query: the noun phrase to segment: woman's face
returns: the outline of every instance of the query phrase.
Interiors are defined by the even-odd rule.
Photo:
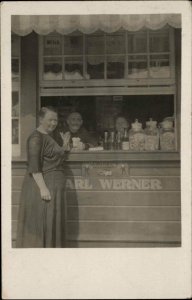
[[[49,133],[53,132],[56,127],[58,123],[58,117],[56,112],[51,111],[47,111],[44,117],[42,118],[40,118],[40,123],[41,125],[47,133]]]
[[[124,132],[124,128],[128,129],[126,128],[128,128],[128,123],[126,119],[122,117],[118,117],[120,118],[117,118],[116,123],[116,130],[120,132]]]

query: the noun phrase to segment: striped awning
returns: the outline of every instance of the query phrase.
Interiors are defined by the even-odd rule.
[[[158,30],[166,25],[169,25],[176,28],[181,28],[181,14],[143,14],[141,15],[13,15],[11,25],[12,23],[12,32],[18,35],[24,36],[34,31],[40,35],[46,35],[54,31],[55,31],[61,34],[68,34],[74,31],[78,30],[86,34],[92,33],[98,30],[101,30],[108,33],[114,32],[122,28],[129,31],[137,31],[144,27],[154,30]]]

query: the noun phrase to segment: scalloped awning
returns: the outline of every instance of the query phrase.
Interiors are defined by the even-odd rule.
[[[52,15],[47,16],[45,15],[18,15],[12,16],[12,32],[18,35],[24,36],[34,31],[38,34],[42,35],[46,35],[51,32],[55,31],[61,34],[67,34],[71,33],[76,30],[78,30],[86,34],[92,33],[100,29],[101,30],[109,33],[114,32],[121,28],[130,31],[137,31],[144,27],[154,30],[160,29],[161,28],[168,24],[169,25],[176,28],[181,28],[181,14],[151,14],[149,15],[58,15],[60,16]]]

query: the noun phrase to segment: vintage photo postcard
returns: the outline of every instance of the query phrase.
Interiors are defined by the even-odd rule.
[[[157,1],[95,1],[5,2],[1,5],[1,18],[2,130],[2,193],[3,299],[157,299],[190,298],[191,294],[191,153],[191,79],[192,11],[189,1]]]

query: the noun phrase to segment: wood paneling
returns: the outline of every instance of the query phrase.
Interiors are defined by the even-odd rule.
[[[68,222],[68,239],[72,240],[76,239],[82,241],[108,241],[106,240],[115,241],[128,241],[130,242],[137,241],[149,242],[147,241],[170,242],[180,242],[180,237],[181,231],[180,222],[117,222],[87,222],[84,221],[79,223],[75,222]],[[78,238],[77,235],[77,229],[78,231]]]
[[[169,192],[159,191],[160,192],[152,191],[143,192],[141,191],[125,191],[127,192],[121,191],[98,191],[93,193],[92,191],[72,191],[67,193],[67,199],[68,205],[105,205],[113,206],[119,205],[117,206],[125,205],[130,206],[128,205],[135,206],[164,206],[176,206],[180,205],[180,192],[178,191],[173,192],[167,191]]]
[[[13,176],[12,179],[12,190],[15,191],[21,191],[22,186],[24,178],[24,176]]]
[[[77,241],[79,242],[74,241],[70,241],[67,243],[67,247],[70,248],[76,248],[74,247],[83,248],[119,248],[117,247],[126,248],[141,248],[145,247],[146,248],[173,247],[180,247],[182,243],[178,242],[140,242],[134,241],[136,242],[114,241]]]
[[[135,191],[139,190],[140,191],[145,191],[156,190],[157,192],[161,190],[166,191],[180,191],[180,177],[171,177],[167,176],[157,177],[115,177],[109,176],[111,177],[102,177],[98,178],[94,177],[71,177],[66,178],[66,190],[88,190],[97,191],[101,190],[106,191],[106,190],[111,191],[125,191],[129,190]]]
[[[19,207],[18,205],[12,205],[12,220],[16,221],[18,219],[18,215]]]
[[[82,206],[78,208],[76,207],[68,207],[68,220],[89,220],[94,221],[92,220],[111,221],[168,221],[180,221],[180,207],[144,207],[140,206],[136,207],[127,207],[125,206],[119,207],[118,206],[114,207],[94,206],[90,207],[86,206],[82,207]]]
[[[66,193],[68,208],[68,216],[67,229],[68,233],[69,247],[161,247],[180,246],[181,238],[181,202],[179,169],[175,165],[169,166],[151,163],[146,163],[132,162],[130,169],[131,176],[123,179],[137,179],[154,179],[160,180],[162,187],[160,190],[101,190],[101,185],[98,184],[100,178],[89,178],[80,176],[82,169],[80,163],[73,163],[70,167],[66,165],[67,174],[72,175],[69,177],[74,182],[75,179],[88,179],[93,186],[93,190],[68,190]],[[25,164],[19,166],[17,163],[17,168],[13,168],[12,177],[12,234],[13,248],[15,245],[20,194],[25,172]],[[107,180],[115,179],[110,177]]]
[[[129,172],[130,172],[130,176],[180,176],[180,172],[179,168],[174,168],[172,167],[170,168],[158,166],[159,167],[154,168],[148,167],[149,168],[134,167],[130,167]]]
[[[23,167],[19,168],[16,168],[12,169],[12,176],[24,176],[26,172],[26,167],[21,166]]]
[[[12,191],[12,205],[16,205],[20,203],[20,197],[21,191],[20,190],[18,191]]]

